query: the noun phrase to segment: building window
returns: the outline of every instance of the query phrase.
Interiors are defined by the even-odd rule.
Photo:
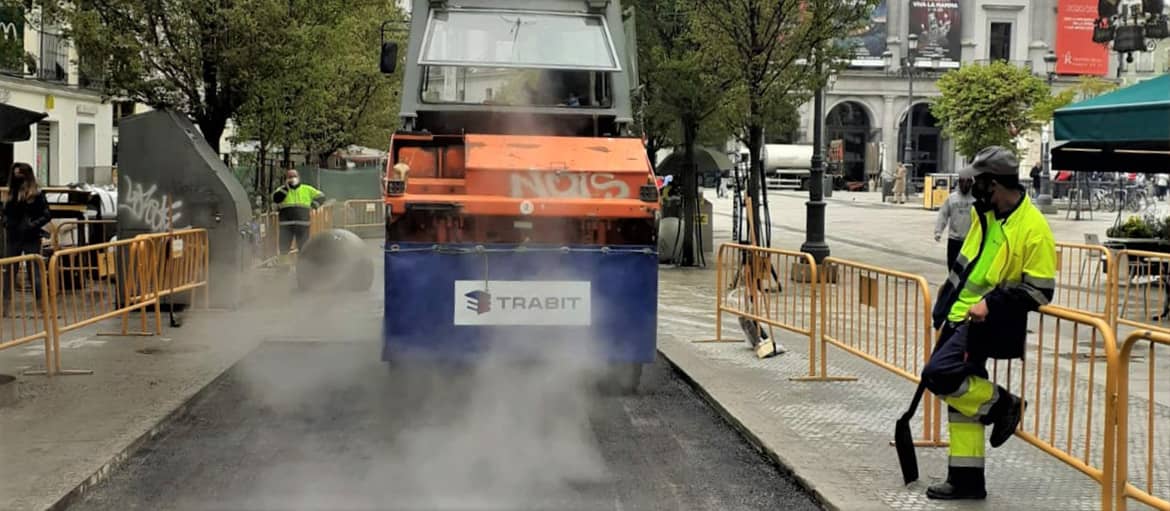
[[[1012,23],[994,22],[990,24],[989,49],[989,59],[994,60],[1009,61],[1011,58],[1011,41]]]
[[[39,78],[46,81],[67,82],[69,65],[68,42],[56,27],[44,27],[40,33],[41,40],[40,49],[40,59],[38,73]]]

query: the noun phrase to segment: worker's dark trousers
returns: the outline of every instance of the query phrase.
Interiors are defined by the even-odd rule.
[[[303,225],[299,224],[283,224],[279,226],[279,248],[281,256],[289,253],[291,249],[291,243],[295,240],[298,251],[303,248],[308,240],[310,227],[307,223]]]
[[[950,447],[948,467],[948,481],[956,487],[983,490],[985,486],[984,472],[985,428],[1000,393],[998,387],[987,379],[988,373],[985,366],[987,357],[968,352],[967,327],[947,324],[940,336],[942,344],[934,353],[923,371],[922,376],[928,390],[940,397],[948,404],[948,428],[950,435]]]
[[[952,268],[961,250],[964,240],[951,238],[948,237],[947,243],[946,262],[948,271]]]

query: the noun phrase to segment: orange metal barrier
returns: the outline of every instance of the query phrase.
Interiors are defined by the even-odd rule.
[[[62,371],[60,357],[60,339],[62,334],[109,319],[121,317],[122,321],[121,335],[131,335],[128,326],[129,312],[141,311],[141,331],[134,335],[161,335],[161,310],[159,302],[159,280],[167,246],[165,235],[156,235],[61,250],[54,253],[48,264],[49,300],[53,318],[53,370],[60,374],[87,374],[92,371]],[[148,330],[147,309],[154,305],[154,329]]]
[[[722,319],[725,312],[767,325],[769,338],[775,339],[773,328],[780,328],[808,337],[810,352],[815,349],[814,334],[817,310],[817,265],[811,256],[805,253],[745,245],[724,243],[720,246],[717,255],[716,338],[710,342],[737,342],[723,339],[722,332]],[[813,357],[810,355],[810,376],[813,372]]]
[[[1102,509],[1111,509],[1114,458],[1113,425],[1109,396],[1113,395],[1114,380],[1110,370],[1117,362],[1117,345],[1113,330],[1103,318],[1059,307],[1045,306],[1040,311],[1027,345],[1025,359],[991,361],[990,371],[992,379],[1026,401],[1027,405],[1016,433],[1018,437],[1085,474],[1102,486]]]
[[[348,229],[369,228],[380,228],[385,225],[384,208],[384,204],[382,200],[349,200],[344,202],[343,206],[344,218],[343,216],[344,227]]]
[[[195,290],[202,288],[204,305],[209,303],[209,290],[207,286],[209,267],[209,251],[208,234],[205,229],[187,229],[172,232],[138,236],[136,239],[147,239],[162,245],[162,253],[157,280],[159,297],[177,293],[190,291],[193,299]]]
[[[52,224],[49,246],[54,251],[69,247],[86,245],[105,242],[115,235],[117,227],[117,220],[66,220]],[[92,232],[96,230],[96,236],[91,237]]]
[[[1115,494],[1117,511],[1126,511],[1130,498],[1158,510],[1170,510],[1170,448],[1168,444],[1170,424],[1170,405],[1166,404],[1170,383],[1164,376],[1159,380],[1157,373],[1158,351],[1165,356],[1170,349],[1170,333],[1150,330],[1138,330],[1129,335],[1120,349],[1116,366],[1116,411],[1111,415],[1117,418]],[[1135,375],[1130,372],[1136,345],[1142,341],[1146,342],[1145,359],[1145,375]],[[1146,382],[1140,387],[1131,384],[1131,379]],[[1131,454],[1136,469],[1131,476]],[[1160,383],[1162,394],[1158,393]]]
[[[828,345],[832,345],[916,383],[931,354],[935,335],[931,319],[931,297],[927,281],[924,277],[828,256],[822,264],[820,284],[821,316],[819,373],[810,380],[853,379],[845,377],[829,377],[827,370]],[[940,406],[936,399],[928,399],[923,418],[923,434],[926,445],[936,445],[941,441]]]
[[[310,237],[330,229],[334,228],[334,203],[331,201],[311,211],[310,220]]]
[[[1114,265],[1111,251],[1104,246],[1057,242],[1057,254],[1056,283],[1055,293],[1051,305],[1084,313],[1110,321],[1112,315],[1111,284],[1110,272]]]
[[[1170,266],[1170,254],[1164,253],[1129,250],[1120,250],[1114,259],[1116,263],[1110,274],[1111,298],[1114,307],[1115,325],[1170,332]]]
[[[0,350],[19,346],[38,341],[44,343],[44,354],[45,374],[50,375],[54,373],[52,363],[52,328],[47,312],[51,311],[45,278],[45,260],[37,255],[24,255],[15,257],[0,259],[0,288],[4,291],[0,295]],[[33,281],[28,287],[24,285],[29,278]]]

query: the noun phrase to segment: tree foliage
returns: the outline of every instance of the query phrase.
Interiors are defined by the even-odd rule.
[[[216,150],[227,122],[234,118],[244,137],[285,146],[306,147],[318,155],[354,143],[376,139],[379,125],[388,129],[392,118],[390,101],[395,82],[377,73],[379,30],[382,20],[403,18],[394,2],[351,2],[344,0],[87,0],[67,3],[42,0],[45,12],[63,22],[77,47],[82,73],[101,77],[108,94],[144,103],[156,109],[172,108],[191,116],[208,142]]]
[[[80,71],[90,77],[100,77],[109,95],[123,97],[158,108],[172,108],[185,112],[194,120],[211,146],[216,149],[226,123],[244,102],[250,81],[256,78],[249,67],[264,58],[263,27],[255,18],[257,0],[90,0],[74,2],[58,2],[45,0],[40,3],[45,15],[62,22],[78,50]]]
[[[769,116],[804,102],[825,83],[830,72],[848,56],[848,47],[833,42],[845,36],[867,18],[877,4],[877,0],[706,0],[699,2],[696,23],[701,29],[703,48],[717,57],[726,73],[736,78],[730,89],[737,99],[731,103],[737,107],[726,119],[747,143],[751,157],[748,191],[752,199],[750,215],[759,240],[759,190],[764,172],[760,161],[765,125]]]
[[[1052,97],[1047,83],[1027,70],[1002,61],[985,64],[972,64],[945,74],[936,82],[941,94],[931,105],[931,112],[940,123],[945,135],[953,140],[961,154],[971,157],[984,147],[998,145],[1016,150],[1015,140],[1021,133],[1035,129],[1048,120],[1057,105],[1071,101],[1071,92]]]

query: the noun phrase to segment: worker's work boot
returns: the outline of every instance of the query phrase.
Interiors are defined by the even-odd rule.
[[[1013,395],[1001,386],[999,388],[1000,397],[984,419],[984,423],[993,426],[989,441],[991,447],[1000,447],[1012,436],[1018,427],[1022,414],[1022,409],[1027,403],[1021,403],[1021,399]]]
[[[941,500],[980,500],[986,498],[985,480],[982,468],[948,467],[948,476],[946,481],[932,485],[926,490],[927,498]]]

